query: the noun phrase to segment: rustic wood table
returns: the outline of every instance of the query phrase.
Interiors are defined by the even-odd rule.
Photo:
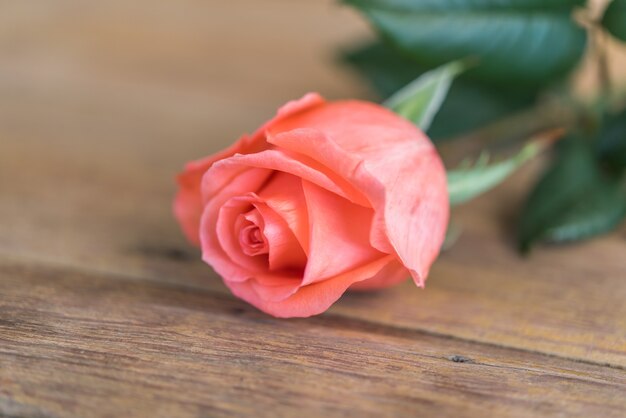
[[[315,89],[330,98],[369,96],[355,75],[336,63],[336,49],[370,34],[358,16],[334,2],[259,0],[150,2],[146,0],[94,2],[56,0],[3,2],[0,6],[0,416],[54,417],[201,416],[523,416],[625,417],[626,413],[626,244],[624,231],[581,245],[543,249],[524,259],[515,252],[511,236],[516,212],[536,169],[532,166],[501,187],[457,211],[455,217],[464,230],[456,246],[437,260],[425,291],[409,283],[378,293],[347,295],[323,315],[310,319],[276,320],[231,296],[219,279],[184,240],[169,210],[174,189],[173,177],[185,161],[213,152],[270,117],[281,103]]]

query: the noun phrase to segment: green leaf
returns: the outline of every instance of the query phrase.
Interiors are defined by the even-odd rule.
[[[617,180],[608,177],[601,171],[588,144],[579,139],[571,139],[565,143],[558,159],[542,178],[530,195],[519,226],[519,244],[522,251],[527,252],[536,241],[563,242],[585,239],[609,231],[619,224],[626,213],[626,197]]]
[[[626,0],[613,0],[609,5],[602,20],[602,24],[612,35],[621,40],[626,42]]]
[[[473,166],[466,168],[461,168],[447,172],[448,185],[448,189],[451,205],[457,205],[465,202],[489,190],[499,184],[527,161],[537,155],[543,148],[542,143],[535,141],[529,143],[516,155],[508,159],[495,163],[489,164],[487,155],[483,154]]]
[[[626,171],[626,109],[620,113],[615,115],[609,115],[605,118],[602,129],[596,142],[596,151],[601,161],[610,171],[619,176]]]
[[[398,114],[410,120],[418,126],[424,131],[428,130],[434,117],[441,106],[445,99],[454,77],[463,71],[465,67],[461,62],[455,61],[434,69],[423,74],[400,90],[384,102],[384,106],[389,108]]]
[[[505,88],[496,88],[462,79],[454,81],[442,108],[433,121],[429,135],[436,140],[451,138],[478,129],[505,117],[529,108],[537,102],[538,91],[530,88],[524,91],[509,90]]]
[[[574,22],[571,17],[574,7],[583,4],[582,0],[349,0],[343,0],[361,11],[384,37],[420,63],[429,67],[437,66],[451,61],[468,58],[478,58],[480,65],[470,72],[477,78],[490,83],[525,85],[543,84],[548,80],[558,78],[571,70],[580,60],[586,44],[586,32]]]
[[[508,115],[515,113],[534,104],[537,96],[537,90],[529,89],[522,91],[499,87],[497,88],[469,80],[462,74],[453,83],[441,108],[435,117],[428,132],[429,136],[435,141],[452,137],[477,129]],[[416,78],[425,73],[428,69],[384,44],[378,42],[352,49],[344,55],[345,60],[367,78],[382,97],[388,97]]]

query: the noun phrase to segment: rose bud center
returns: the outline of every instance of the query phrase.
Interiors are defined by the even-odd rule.
[[[254,256],[269,253],[269,246],[258,225],[251,223],[242,227],[239,234],[239,241],[242,251],[249,256]]]

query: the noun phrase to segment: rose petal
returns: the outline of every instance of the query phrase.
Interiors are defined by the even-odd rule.
[[[269,270],[273,272],[285,269],[293,269],[302,270],[306,264],[307,258],[301,246],[283,218],[265,204],[259,204],[257,207],[264,219],[264,226],[263,233],[269,244]]]
[[[388,264],[394,260],[394,256],[386,256],[382,258],[377,259],[358,268],[327,280],[311,284],[300,288],[290,296],[282,300],[274,301],[263,298],[263,294],[258,293],[252,280],[241,282],[226,281],[225,283],[236,296],[246,301],[264,312],[277,317],[307,317],[324,312],[354,283],[374,277]]]
[[[373,210],[355,204],[314,184],[304,181],[302,184],[307,204],[309,220],[310,242],[309,260],[304,273],[303,286],[335,276],[382,257],[385,255],[374,249],[369,243],[369,233],[373,216]]]
[[[350,290],[360,291],[364,291],[380,289],[390,287],[409,279],[410,274],[406,268],[397,260],[393,260],[386,266],[375,276],[369,279],[359,282],[357,282],[350,286]]]
[[[297,273],[294,275],[286,275],[272,274],[258,275],[253,278],[250,278],[247,282],[260,299],[270,302],[278,302],[286,299],[296,293],[301,286],[301,273]]]
[[[297,154],[291,151],[272,149],[252,154],[242,155],[238,154],[214,164],[206,173],[202,180],[202,195],[205,202],[217,195],[236,178],[251,167],[288,173],[318,185],[358,204],[369,206],[368,201],[363,194],[347,181],[318,162],[301,154]],[[249,189],[250,192],[256,189]]]

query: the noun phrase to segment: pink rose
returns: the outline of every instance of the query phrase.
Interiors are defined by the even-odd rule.
[[[323,312],[349,288],[361,290],[383,288],[400,282],[410,275],[418,286],[422,287],[444,239],[449,213],[445,171],[439,156],[428,138],[412,124],[386,109],[371,103],[356,101],[325,102],[318,94],[308,94],[301,99],[288,103],[253,135],[243,137],[229,148],[215,155],[187,164],[185,171],[178,176],[179,191],[174,201],[174,212],[189,240],[202,248],[203,260],[212,266],[233,293],[265,312],[278,317],[305,317]]]

